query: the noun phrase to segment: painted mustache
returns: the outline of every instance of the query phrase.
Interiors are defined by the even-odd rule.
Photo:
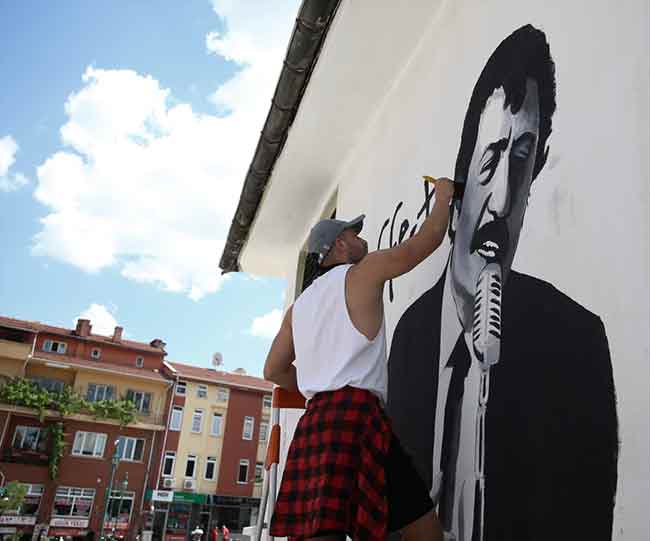
[[[501,262],[504,260],[508,246],[509,235],[507,226],[505,220],[501,219],[497,219],[484,224],[481,228],[475,232],[470,248],[471,254],[476,252],[488,262],[496,261]]]

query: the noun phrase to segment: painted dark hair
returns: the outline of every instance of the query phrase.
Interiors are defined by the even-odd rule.
[[[553,114],[556,108],[555,94],[556,90],[555,77],[555,68],[544,32],[528,24],[518,29],[500,43],[488,60],[474,88],[464,121],[461,141],[456,163],[454,178],[458,181],[466,181],[477,137],[481,115],[489,98],[497,88],[503,88],[505,93],[505,106],[509,105],[513,113],[518,112],[522,105],[526,94],[526,79],[532,79],[537,83],[540,113],[539,137],[533,172],[534,180],[545,165],[549,150],[546,142],[551,132]]]

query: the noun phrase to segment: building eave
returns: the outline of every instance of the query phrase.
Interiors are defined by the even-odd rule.
[[[290,128],[297,112],[331,22],[341,0],[304,0],[297,17],[273,99],[242,189],[239,201],[219,264],[223,273],[240,271],[239,257],[247,238],[274,166],[283,148]]]

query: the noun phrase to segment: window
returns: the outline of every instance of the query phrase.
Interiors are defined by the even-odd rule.
[[[170,430],[176,431],[180,431],[181,429],[183,413],[183,408],[178,406],[174,406],[172,410],[170,421]]]
[[[142,391],[128,390],[127,392],[126,399],[134,403],[135,406],[138,411],[143,414],[149,414],[150,410],[151,400],[151,393],[143,392]]]
[[[186,464],[185,475],[186,478],[194,478],[196,470],[197,459],[196,455],[188,455]]]
[[[115,400],[116,394],[115,387],[111,385],[91,383],[89,382],[86,397],[86,399],[91,402],[96,402],[102,400]]]
[[[28,378],[39,387],[48,391],[57,393],[62,392],[66,385],[64,381],[56,379],[36,376]]]
[[[203,410],[198,409],[193,412],[192,418],[191,431],[194,433],[200,433],[202,430]]]
[[[239,463],[238,477],[237,484],[243,484],[248,482],[248,476],[249,460],[245,459],[241,459]]]
[[[110,497],[108,507],[108,514],[107,521],[112,526],[116,523],[119,525],[126,526],[130,521],[134,498],[134,492],[130,491],[113,490]]]
[[[176,453],[168,450],[165,454],[163,468],[163,474],[162,472],[163,477],[172,477],[173,475],[176,457]]]
[[[65,354],[67,347],[67,343],[63,342],[51,340],[45,340],[43,344],[43,351],[56,353],[61,354]]]
[[[187,391],[187,383],[184,381],[178,381],[175,388],[175,394],[181,396],[185,396]]]
[[[254,424],[254,418],[247,416],[244,418],[242,439],[251,440],[253,436]]]
[[[207,457],[205,472],[204,476],[205,480],[215,480],[216,474],[216,457]]]
[[[226,388],[219,388],[217,391],[217,401],[220,402],[224,402],[228,401],[229,394],[229,390]]]
[[[44,489],[43,485],[33,484],[27,484],[21,483],[21,485],[27,489],[26,495],[17,509],[5,509],[4,513],[8,515],[31,516],[35,516],[37,515]]]
[[[91,351],[91,358],[95,360],[99,360],[101,357],[101,349],[99,348],[93,348]]]
[[[208,394],[208,389],[207,385],[200,384],[197,388],[197,397],[200,398],[206,398]]]
[[[90,516],[95,494],[95,489],[90,489],[67,487],[59,487],[56,491],[54,503],[53,516],[62,517],[89,518]]]
[[[135,362],[136,369],[137,368],[143,368],[144,364],[144,357],[140,356],[137,356]]]
[[[103,457],[107,436],[106,434],[100,433],[77,431],[75,437],[72,452],[73,455],[82,456]]]
[[[264,395],[263,398],[263,408],[271,408],[272,406],[272,396],[270,395]]]
[[[34,451],[45,451],[44,447],[45,439],[41,434],[41,429],[37,427],[21,426],[17,426],[14,436],[13,443],[13,448],[16,449]]]
[[[122,436],[118,438],[117,452],[121,460],[132,461],[142,461],[145,443],[144,439],[140,438],[126,437]]]
[[[259,439],[260,442],[266,442],[268,435],[268,429],[269,425],[268,422],[260,422],[260,426]]]
[[[221,436],[222,416],[220,413],[213,413],[212,416],[211,431],[211,435],[216,436]]]
[[[255,468],[255,483],[261,483],[263,480],[263,463],[262,463],[257,462]]]

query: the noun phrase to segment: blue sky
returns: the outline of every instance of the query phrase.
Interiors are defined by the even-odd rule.
[[[90,316],[97,331],[121,324],[129,338],[146,341],[158,337],[167,341],[168,359],[207,366],[213,351],[223,352],[226,370],[242,367],[258,375],[279,320],[286,285],[283,280],[237,274],[223,280],[216,267],[250,159],[269,104],[299,4],[297,0],[239,2],[210,0],[115,2],[0,0],[0,75],[4,86],[0,95],[0,233],[4,252],[0,262],[0,314],[70,327],[78,316]]]

